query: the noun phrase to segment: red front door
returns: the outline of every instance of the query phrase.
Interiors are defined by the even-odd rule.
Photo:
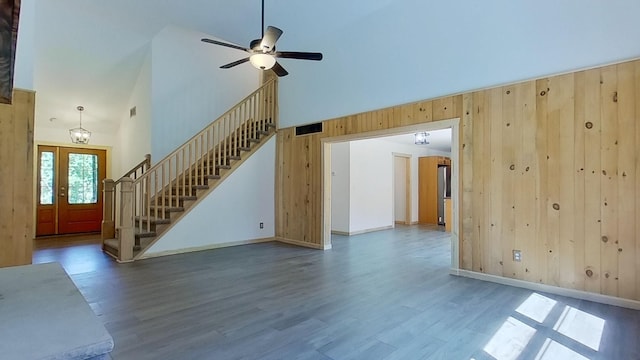
[[[102,150],[46,146],[38,146],[38,174],[37,221],[36,236],[66,234],[90,232],[99,232],[101,228],[102,214],[102,181],[106,176],[106,152]]]

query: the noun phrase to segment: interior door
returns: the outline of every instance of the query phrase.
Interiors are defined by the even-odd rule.
[[[106,152],[102,150],[45,146],[39,146],[38,153],[38,175],[39,185],[38,189],[37,222],[36,236],[57,235],[100,231],[101,227],[103,205],[102,192],[102,181],[106,176]]]

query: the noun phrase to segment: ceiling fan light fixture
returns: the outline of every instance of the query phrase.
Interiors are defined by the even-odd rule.
[[[254,54],[250,56],[250,61],[252,65],[258,69],[265,70],[271,69],[276,63],[276,59],[270,54],[258,53],[259,54]]]

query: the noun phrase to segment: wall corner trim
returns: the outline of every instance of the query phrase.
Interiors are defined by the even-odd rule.
[[[511,286],[522,288],[534,291],[544,292],[562,296],[584,300],[636,310],[640,310],[640,301],[638,301],[578,290],[531,282],[470,271],[459,269],[451,269],[450,274],[456,276],[464,277]]]

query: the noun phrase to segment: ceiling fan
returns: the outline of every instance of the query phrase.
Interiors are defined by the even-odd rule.
[[[251,41],[248,48],[230,43],[204,38],[200,41],[245,51],[251,56],[220,66],[223,69],[228,69],[246,62],[250,61],[253,66],[259,69],[264,70],[272,69],[280,77],[288,75],[288,72],[277,62],[276,58],[283,58],[321,61],[323,57],[322,53],[314,52],[301,52],[277,51],[275,46],[277,41],[283,33],[282,29],[272,26],[268,26],[265,32],[264,21],[264,0],[262,0],[262,38]]]

